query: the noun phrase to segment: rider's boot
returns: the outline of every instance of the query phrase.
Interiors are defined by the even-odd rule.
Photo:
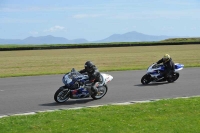
[[[157,81],[162,79],[163,77],[164,76],[160,75],[156,77],[158,78],[154,79]]]
[[[91,89],[93,93],[93,95],[97,95],[98,91],[97,88],[92,87]]]

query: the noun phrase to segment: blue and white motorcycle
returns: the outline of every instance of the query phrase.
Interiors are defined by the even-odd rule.
[[[170,83],[175,81],[179,78],[179,74],[180,75],[178,71],[182,70],[184,66],[183,64],[175,63],[175,71],[166,78],[162,75],[163,71],[165,70],[165,66],[162,64],[158,65],[160,64],[156,64],[154,63],[148,67],[147,72],[141,79],[141,83],[145,85],[150,83],[151,82],[161,82],[168,81]]]
[[[77,71],[73,68],[71,71],[63,76],[62,81],[64,84],[64,86],[62,86],[55,92],[54,96],[54,100],[58,103],[62,103],[68,100],[69,98],[74,99],[87,98],[91,96],[94,99],[100,99],[106,94],[108,89],[107,84],[109,82],[114,78],[111,75],[103,73],[101,73],[101,81],[103,82],[99,82],[96,84],[97,86],[98,91],[96,95],[91,91],[91,86],[87,86],[84,84],[88,79],[89,78],[87,74],[82,74]]]

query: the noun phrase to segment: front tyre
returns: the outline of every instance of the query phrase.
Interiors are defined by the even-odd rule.
[[[141,79],[141,83],[144,85],[146,85],[150,83],[151,81],[150,77],[151,79],[151,76],[147,74],[145,74]]]
[[[100,99],[106,94],[108,89],[107,85],[102,85],[104,86],[100,86],[96,89],[98,89],[98,91],[96,95],[91,95],[92,98],[96,100],[99,99]]]
[[[54,100],[58,103],[62,103],[66,101],[70,98],[70,90],[65,88],[63,86],[61,87],[55,92],[54,96]]]

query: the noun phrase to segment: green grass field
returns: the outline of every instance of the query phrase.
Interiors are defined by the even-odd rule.
[[[38,113],[34,115],[18,116],[5,117],[0,119],[0,132],[3,133],[199,133],[200,129],[200,97],[184,99],[180,99],[162,100],[154,102],[146,103],[139,103],[128,105],[117,105],[103,106],[95,108],[84,108],[76,110],[66,110],[51,112],[42,113]]]
[[[77,110],[65,110],[52,112],[40,113],[33,115],[4,117],[0,119],[0,133],[199,133],[200,129],[200,97],[184,99],[163,100],[147,103],[140,103],[129,105],[117,106],[117,105],[97,107],[98,108],[85,108]],[[170,54],[175,62],[181,63],[188,67],[200,67],[200,49],[199,45],[175,45],[171,46],[151,46],[123,47],[101,48],[68,49],[56,50],[40,50],[18,51],[0,51],[0,77],[22,76],[35,75],[58,74],[65,73],[71,70],[71,68],[82,69],[85,61],[90,60],[94,62],[101,71],[129,70],[146,69],[151,63],[155,62],[159,59],[166,53]]]
[[[0,51],[0,77],[22,76],[35,75],[61,74],[71,71],[71,68],[82,69],[86,61],[89,60],[93,61],[99,69],[101,71],[131,70],[141,69],[145,69],[151,64],[157,61],[166,53],[170,54],[174,61],[175,62],[181,63],[185,65],[185,67],[200,67],[200,45],[174,45],[172,46],[147,46],[125,47],[96,48],[69,49],[51,50],[38,50],[16,51]]]

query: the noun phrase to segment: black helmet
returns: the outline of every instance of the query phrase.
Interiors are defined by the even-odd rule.
[[[87,61],[85,64],[85,70],[88,72],[93,72],[94,70],[94,66],[95,66],[91,61]]]

